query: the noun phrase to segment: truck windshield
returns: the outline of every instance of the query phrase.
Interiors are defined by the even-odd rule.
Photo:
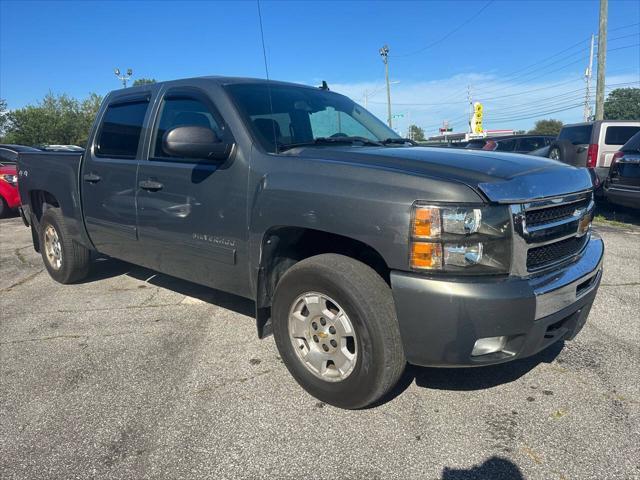
[[[253,83],[227,85],[227,89],[255,137],[266,150],[273,153],[302,145],[339,145],[352,144],[356,145],[371,144],[400,138],[397,134],[373,115],[345,96],[324,90],[301,86],[259,83]]]

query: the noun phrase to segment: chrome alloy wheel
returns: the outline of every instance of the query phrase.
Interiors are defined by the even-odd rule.
[[[51,267],[55,270],[59,270],[62,265],[62,248],[58,234],[55,228],[51,225],[47,225],[44,235],[44,244],[46,256]]]
[[[290,310],[288,324],[289,335],[292,345],[303,365],[318,378],[331,382],[343,381],[352,373],[357,361],[357,341],[355,331],[352,324],[347,315],[338,303],[326,295],[314,292],[308,292],[299,296],[293,303]]]
[[[560,153],[559,149],[555,148],[553,148],[549,153],[549,158],[556,160],[560,160]]]

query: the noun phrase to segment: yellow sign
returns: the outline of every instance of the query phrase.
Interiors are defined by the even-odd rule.
[[[479,102],[474,102],[474,113],[472,121],[472,133],[482,133],[483,131],[482,121],[483,117],[483,105]]]

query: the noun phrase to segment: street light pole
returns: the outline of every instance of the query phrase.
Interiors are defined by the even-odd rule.
[[[385,76],[387,95],[387,102],[388,124],[391,129],[392,127],[391,99],[390,92],[389,72],[388,59],[389,47],[385,44],[379,51],[385,65]]]
[[[127,69],[126,75],[121,73],[119,68],[114,68],[114,73],[119,80],[122,81],[123,87],[123,88],[127,88],[127,81],[132,77],[133,73],[132,69],[131,68]]]
[[[599,26],[598,45],[598,63],[596,93],[596,107],[595,120],[602,120],[604,116],[604,98],[605,82],[606,60],[607,36],[608,10],[608,0],[600,0]]]

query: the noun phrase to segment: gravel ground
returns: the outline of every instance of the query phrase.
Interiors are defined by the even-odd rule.
[[[295,478],[545,479],[640,479],[640,254],[640,226],[597,226],[607,245],[604,279],[587,325],[575,341],[553,347],[533,358],[496,367],[451,370],[410,368],[392,397],[381,406],[361,411],[343,411],[318,402],[297,386],[282,363],[272,339],[257,340],[250,302],[113,260],[96,261],[90,278],[83,284],[64,286],[51,281],[30,244],[30,234],[18,218],[0,220],[0,471],[1,479],[74,478]]]

